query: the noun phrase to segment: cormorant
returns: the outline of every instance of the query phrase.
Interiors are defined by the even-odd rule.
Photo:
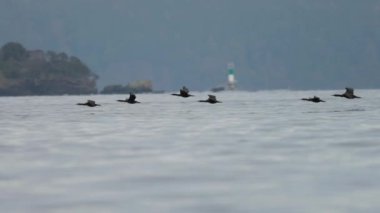
[[[217,97],[213,95],[207,95],[210,97],[206,100],[199,100],[199,102],[207,102],[211,104],[219,103],[223,103],[219,101],[215,98]]]
[[[180,88],[180,94],[171,94],[175,96],[180,96],[186,98],[194,95],[190,95],[189,92],[188,87],[187,89],[184,85],[181,90]]]
[[[342,94],[335,94],[332,96],[340,97],[344,97],[348,99],[360,98],[362,97],[355,96],[354,93],[354,89],[352,88],[345,88],[346,90],[346,92]]]
[[[116,100],[120,102],[125,102],[130,104],[141,103],[135,100],[136,99],[136,95],[134,93],[130,93],[130,95],[128,99],[122,100]]]
[[[312,98],[304,98],[300,100],[315,102],[313,103],[325,102],[325,101],[320,99],[319,97],[315,96]]]
[[[89,100],[85,103],[79,103],[76,105],[83,105],[91,107],[100,106],[102,105],[100,105],[95,103],[95,101],[91,100]]]

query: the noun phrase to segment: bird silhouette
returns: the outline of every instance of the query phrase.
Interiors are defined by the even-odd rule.
[[[324,102],[326,101],[320,99],[319,97],[315,96],[312,98],[303,98],[300,100],[313,102],[315,103]]]
[[[178,94],[171,94],[174,96],[178,96],[186,98],[189,97],[194,96],[190,94],[189,93],[188,87],[187,89],[184,85],[181,90],[180,88],[180,93]]]
[[[213,95],[207,95],[209,96],[207,100],[199,100],[199,102],[206,102],[212,104],[219,103],[223,103],[219,101],[215,98],[217,97]]]
[[[91,107],[100,106],[102,105],[100,105],[95,103],[95,101],[91,100],[87,100],[87,102],[85,103],[79,103],[76,105],[82,105]]]
[[[354,94],[354,89],[352,88],[347,88],[349,87],[345,88],[346,89],[345,93],[341,94],[334,94],[333,96],[339,97],[343,97],[349,99],[362,98],[355,95]]]
[[[130,95],[128,99],[122,100],[116,100],[120,102],[125,102],[130,104],[141,103],[137,101],[136,100],[136,95],[134,93],[130,93]]]

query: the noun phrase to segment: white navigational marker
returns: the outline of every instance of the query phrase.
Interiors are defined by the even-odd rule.
[[[228,63],[228,89],[231,90],[235,90],[236,86],[235,73],[235,66],[233,62],[229,62],[231,63]]]

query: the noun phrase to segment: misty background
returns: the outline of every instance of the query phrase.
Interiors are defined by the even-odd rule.
[[[0,45],[10,41],[20,42],[28,49],[38,49],[64,52],[78,57],[99,75],[98,85],[99,89],[108,84],[124,84],[137,80],[152,80],[155,89],[173,90],[185,85],[194,90],[203,90],[226,83],[228,62],[235,62],[238,88],[251,90],[258,89],[328,89],[349,86],[360,88],[380,88],[380,0],[374,0],[241,0],[67,0],[63,1],[35,0],[0,0]]]

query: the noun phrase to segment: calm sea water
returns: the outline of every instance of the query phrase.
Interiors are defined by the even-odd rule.
[[[117,103],[116,99],[124,99],[128,95],[64,96],[40,97],[0,97],[0,212],[171,212],[191,213],[216,212],[220,213],[257,212],[380,212],[380,94],[378,90],[357,90],[356,94],[365,98],[356,100],[349,100],[330,96],[343,91],[288,91],[232,92],[217,93],[217,97],[224,103],[214,105],[195,102],[206,97],[208,93],[195,93],[195,97],[185,99],[164,94],[150,94],[138,95],[137,99],[143,103],[136,105]],[[103,106],[92,108],[74,105],[92,98]],[[298,99],[317,95],[328,102],[315,104]]]

